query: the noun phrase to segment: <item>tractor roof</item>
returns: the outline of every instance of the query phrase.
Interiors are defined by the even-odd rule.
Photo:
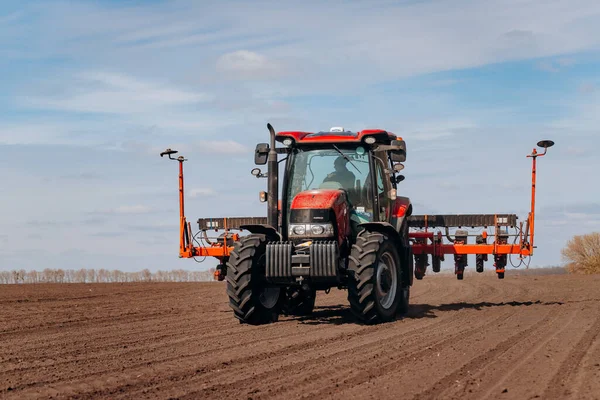
[[[290,131],[278,132],[276,136],[277,141],[282,142],[287,138],[293,139],[296,144],[311,144],[334,143],[359,143],[368,137],[374,137],[377,142],[388,144],[392,140],[400,139],[395,134],[379,129],[368,129],[357,132],[345,131],[323,131],[314,133],[310,132]]]

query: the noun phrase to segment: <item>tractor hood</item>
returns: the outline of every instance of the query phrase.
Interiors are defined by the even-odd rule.
[[[291,209],[330,209],[340,205],[340,203],[344,203],[346,199],[345,193],[343,190],[335,189],[318,189],[314,190],[309,190],[298,193],[294,198],[291,205]]]
[[[309,190],[298,193],[294,198],[291,204],[290,215],[290,224],[330,224],[334,229],[338,244],[341,246],[350,234],[350,224],[348,204],[345,190],[333,189],[317,189],[315,190]],[[311,237],[310,233],[307,237]]]

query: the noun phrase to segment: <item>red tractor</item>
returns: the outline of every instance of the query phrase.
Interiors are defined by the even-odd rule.
[[[352,310],[359,320],[369,323],[389,321],[407,311],[413,272],[412,256],[409,243],[407,218],[412,211],[410,199],[396,195],[397,184],[405,177],[396,174],[404,167],[400,163],[406,160],[406,146],[404,141],[393,134],[382,130],[346,131],[339,127],[327,132],[275,132],[269,123],[271,142],[257,145],[254,158],[257,165],[268,165],[266,175],[257,168],[251,172],[257,177],[267,179],[268,193],[261,193],[262,200],[267,200],[267,218],[226,218],[227,227],[221,225],[221,220],[199,219],[201,229],[241,229],[251,232],[246,236],[228,239],[235,245],[228,255],[223,254],[224,265],[219,266],[218,274],[226,279],[230,305],[238,319],[243,323],[262,324],[276,321],[281,312],[297,315],[310,313],[314,306],[316,291],[335,287],[348,289],[348,299]],[[285,173],[279,180],[279,154],[285,157]],[[221,240],[228,241],[227,234]]]
[[[267,179],[268,192],[261,192],[260,200],[267,203],[267,217],[203,218],[198,220],[201,236],[193,235],[184,214],[183,157],[171,158],[176,151],[168,149],[160,155],[179,161],[180,232],[180,257],[213,256],[221,261],[214,274],[217,280],[226,280],[230,306],[239,322],[257,325],[277,321],[280,314],[307,315],[313,311],[317,291],[328,291],[333,287],[347,289],[350,308],[359,321],[369,324],[390,321],[399,314],[407,313],[413,276],[423,279],[431,254],[434,272],[439,272],[444,254],[454,254],[457,278],[462,279],[468,254],[477,254],[477,271],[481,272],[488,254],[494,254],[498,276],[503,278],[507,254],[518,254],[522,257],[533,254],[533,215],[535,188],[535,158],[542,155],[534,151],[532,206],[526,229],[520,223],[519,244],[508,244],[501,230],[517,226],[515,215],[428,215],[411,216],[413,210],[410,200],[397,194],[397,185],[405,179],[400,173],[406,158],[406,145],[403,139],[385,130],[374,129],[353,132],[340,128],[314,133],[293,131],[277,133],[269,123],[270,142],[256,145],[255,164],[268,166],[265,174],[258,168],[251,170],[254,177]],[[478,237],[477,244],[467,244],[469,232],[460,230],[450,237],[448,227],[490,226],[496,229],[494,244],[487,244],[487,231]],[[446,228],[446,236],[452,244],[444,244],[441,232],[433,233],[428,228]],[[225,230],[218,238],[209,239],[207,230]],[[243,237],[230,232],[236,229],[250,232]],[[554,144],[550,140],[539,143],[544,149]],[[280,187],[279,165],[285,163]],[[205,242],[196,248],[192,242]]]

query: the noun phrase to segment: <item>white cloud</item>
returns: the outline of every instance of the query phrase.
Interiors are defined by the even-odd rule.
[[[195,140],[191,139],[185,142],[172,142],[168,144],[168,147],[179,152],[171,157],[177,157],[181,155],[187,157],[193,154],[221,155],[228,154],[250,154],[250,149],[246,146],[236,141],[230,140]],[[157,155],[165,150],[165,146],[152,145],[142,141],[127,141],[122,144],[122,149],[129,151],[142,152],[151,155]]]
[[[139,214],[146,214],[152,212],[153,210],[151,207],[143,205],[125,205],[119,206],[115,208],[104,210],[96,212],[102,214],[116,214],[120,215]]]
[[[575,64],[575,60],[568,58],[559,58],[555,60],[546,60],[540,61],[536,64],[538,69],[546,72],[550,72],[554,73],[558,72],[567,67],[573,66]]]
[[[45,38],[34,50],[48,54],[68,55],[107,66],[117,65],[130,71],[171,71],[175,74],[192,71],[211,77],[210,70],[217,64],[229,71],[258,72],[268,70],[276,60],[294,68],[304,81],[291,80],[288,84],[314,89],[326,83],[346,86],[423,73],[471,67],[510,60],[554,56],[595,48],[600,42],[600,28],[596,22],[600,9],[600,4],[593,0],[553,0],[543,3],[530,0],[482,1],[459,0],[452,2],[427,1],[394,3],[379,1],[364,3],[311,3],[280,4],[259,0],[251,5],[240,2],[233,7],[221,2],[208,7],[201,2],[154,4],[117,7],[87,3],[48,2],[30,8],[39,18],[38,34]],[[184,62],[175,49],[185,52]],[[161,48],[162,57],[156,54],[156,46]],[[60,15],[61,25],[55,25]]]
[[[60,142],[58,138],[64,134],[65,130],[65,126],[53,125],[41,123],[29,123],[25,122],[20,124],[15,123],[9,124],[0,124],[0,144],[8,145],[25,144],[50,144]]]
[[[578,90],[580,93],[587,94],[593,93],[597,91],[597,85],[593,83],[589,82],[584,82],[578,86]]]
[[[191,198],[206,197],[211,197],[216,195],[217,194],[215,190],[211,188],[194,188],[189,191],[189,195]]]
[[[232,140],[219,141],[209,140],[204,141],[199,141],[193,146],[195,150],[201,153],[224,154],[249,154],[249,149],[245,146],[237,142]]]
[[[13,23],[21,18],[23,14],[21,11],[17,11],[9,14],[3,15],[0,16],[0,24],[8,24]]]
[[[265,56],[248,50],[241,50],[225,54],[218,58],[216,65],[217,70],[239,78],[264,77],[273,77],[281,72],[280,66]]]
[[[586,154],[587,150],[585,148],[581,147],[572,146],[568,146],[566,150],[566,151],[568,154],[578,156]]]
[[[23,105],[35,108],[80,112],[119,114],[128,115],[134,113],[147,113],[158,112],[165,108],[191,105],[210,100],[211,96],[201,93],[184,90],[167,85],[144,81],[127,75],[103,72],[85,72],[78,75],[69,86],[69,92],[65,94],[44,96],[40,95],[26,96],[21,99]]]
[[[421,123],[417,123],[407,126],[402,130],[408,132],[406,140],[413,141],[428,141],[450,137],[462,132],[476,128],[477,124],[469,120],[451,120],[442,120],[431,122]]]
[[[581,134],[588,134],[594,136],[598,134],[600,123],[600,93],[592,92],[584,95],[580,93],[578,98],[574,98],[570,101],[566,101],[562,106],[564,111],[565,116],[548,123],[548,127],[566,135]]]

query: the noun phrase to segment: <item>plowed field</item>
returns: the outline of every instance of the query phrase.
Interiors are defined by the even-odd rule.
[[[244,398],[399,398],[600,399],[600,276],[510,276],[501,282],[492,275],[480,276],[466,273],[464,282],[451,277],[429,276],[413,285],[410,315],[391,323],[374,326],[357,325],[348,313],[345,291],[319,292],[313,318],[282,317],[278,323],[260,327],[239,324],[228,307],[224,286],[220,283],[188,283],[21,285],[0,286],[0,397],[9,399],[38,398]]]

